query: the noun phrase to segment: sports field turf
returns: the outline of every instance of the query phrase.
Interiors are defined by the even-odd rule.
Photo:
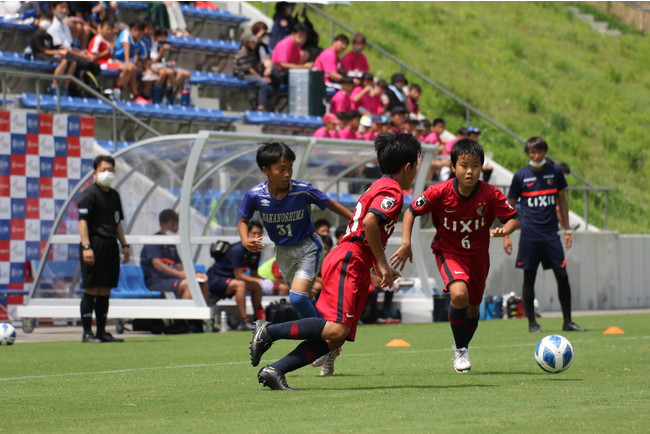
[[[288,432],[379,431],[421,432],[481,431],[494,432],[629,432],[650,430],[650,374],[650,313],[577,318],[577,322],[591,331],[584,333],[566,333],[576,352],[574,363],[564,374],[546,374],[537,367],[532,353],[536,342],[546,334],[560,333],[561,319],[540,319],[545,334],[529,334],[524,320],[482,321],[470,350],[473,370],[465,376],[454,372],[451,365],[450,331],[447,323],[360,326],[357,343],[346,343],[333,377],[319,377],[317,369],[306,367],[287,376],[289,385],[301,389],[296,392],[275,392],[256,383],[257,368],[251,367],[248,356],[249,332],[240,332],[131,338],[122,344],[83,344],[76,342],[22,343],[0,348],[0,432]],[[295,346],[294,342],[280,341],[265,354],[261,364],[277,359]],[[384,344],[397,338],[409,341],[411,348],[388,348]],[[623,328],[625,335],[602,335],[609,325]]]

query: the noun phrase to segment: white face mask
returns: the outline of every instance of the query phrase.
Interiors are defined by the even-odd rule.
[[[41,20],[43,21],[39,21],[39,28],[44,31],[47,31],[51,25],[51,21],[47,20]]]
[[[538,163],[532,160],[529,161],[529,165],[534,168],[540,168],[546,164],[546,159],[544,158]]]
[[[115,173],[110,171],[106,171],[102,172],[97,173],[97,182],[101,185],[105,187],[110,187],[115,180]]]
[[[166,231],[165,229],[164,235],[171,236],[176,235],[176,232],[172,231],[168,229]]]
[[[55,12],[55,16],[60,20],[63,21],[67,16],[67,14],[60,12],[56,13]]]

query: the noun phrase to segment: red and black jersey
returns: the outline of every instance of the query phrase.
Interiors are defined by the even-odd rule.
[[[431,186],[412,202],[409,209],[416,215],[431,213],[436,232],[431,245],[433,251],[453,253],[457,255],[473,255],[484,254],[488,252],[491,226],[495,216],[503,223],[516,216],[516,210],[508,204],[505,196],[495,187],[482,181],[479,182],[469,196],[463,196],[458,189],[458,182],[456,178]]]
[[[380,218],[381,224],[381,243],[384,248],[400,216],[403,204],[403,193],[399,183],[389,176],[384,176],[372,184],[370,188],[361,196],[355,207],[352,218],[349,223],[347,228],[346,233],[341,242],[350,241],[359,243],[364,249],[370,252],[370,248],[365,237],[362,223],[365,216],[369,213],[374,213]]]

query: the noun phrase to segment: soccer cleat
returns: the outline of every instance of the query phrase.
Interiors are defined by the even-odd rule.
[[[469,359],[468,348],[459,348],[461,349],[456,349],[453,361],[454,370],[459,373],[465,373],[471,370],[471,363]]]
[[[250,354],[252,366],[256,366],[259,364],[261,357],[272,345],[272,341],[267,331],[267,326],[272,323],[264,320],[256,320],[253,331],[253,335],[250,346]]]
[[[542,329],[540,325],[536,322],[532,322],[530,323],[529,324],[529,332],[534,333],[541,333],[542,331]]]
[[[237,330],[242,331],[249,331],[254,330],[254,328],[253,323],[252,325],[250,321],[241,321],[237,329]]]
[[[124,342],[124,340],[120,338],[116,338],[114,337],[109,333],[104,333],[102,336],[98,335],[97,338],[98,339],[102,342],[116,342],[114,343]]]
[[[267,365],[261,369],[258,374],[258,382],[264,386],[268,387],[273,390],[290,390],[292,391],[297,389],[292,388],[287,385],[286,379],[284,374],[278,371],[274,367]]]
[[[580,331],[578,332],[588,331],[573,322],[566,322],[568,323],[564,323],[562,330],[565,331]]]
[[[331,351],[325,355],[325,359],[321,367],[320,376],[328,376],[333,375],[334,371],[334,363],[336,359],[339,355],[341,351],[341,347],[338,348]]]
[[[318,358],[313,362],[311,364],[312,367],[321,367],[329,355],[329,353]]]
[[[91,333],[84,333],[82,337],[82,343],[101,343],[102,341],[101,339],[97,338]]]

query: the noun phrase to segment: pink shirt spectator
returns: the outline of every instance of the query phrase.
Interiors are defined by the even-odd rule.
[[[370,72],[370,70],[366,56],[362,53],[357,53],[352,50],[347,53],[342,57],[341,62],[342,67],[346,71],[353,71]]]
[[[354,109],[360,110],[362,107],[366,110],[372,115],[380,115],[383,110],[383,103],[381,97],[381,95],[371,96],[369,91],[363,95],[359,101],[355,103],[353,102]],[[363,90],[363,86],[358,86],[353,90],[351,94],[351,98],[353,98]]]
[[[375,132],[369,131],[363,135],[363,140],[368,141],[374,141],[375,137],[379,134],[379,132]]]
[[[317,129],[314,134],[313,137],[320,138],[331,138],[336,139],[340,138],[339,133],[338,131],[334,129],[327,131],[326,131],[325,127],[320,127],[322,128]]]
[[[359,134],[358,131],[352,131],[348,128],[350,127],[346,127],[341,130],[339,134],[341,139],[352,140],[359,140],[361,139]]]
[[[455,138],[454,139],[448,140],[445,145],[445,148],[444,155],[449,155],[451,152],[454,143],[459,139]]]
[[[272,54],[272,61],[276,63],[285,63],[300,64],[301,56],[301,47],[295,44],[292,36],[282,39],[275,47]]]
[[[332,47],[328,47],[320,53],[320,55],[315,59],[314,64],[314,68],[318,70],[323,71],[325,74],[324,82],[331,82],[328,74],[332,73],[336,73],[340,68],[340,62],[338,57],[336,53]]]
[[[353,102],[350,95],[347,95],[344,90],[339,90],[332,98],[330,104],[330,113],[336,113],[340,112],[349,111],[353,109]]]
[[[426,136],[423,141],[424,143],[431,144],[440,144],[441,142],[439,137],[437,133],[433,132],[432,132]]]

